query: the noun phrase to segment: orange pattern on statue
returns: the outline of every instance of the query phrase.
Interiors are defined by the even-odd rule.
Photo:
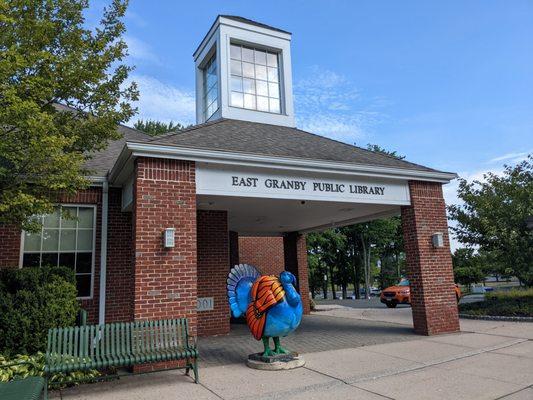
[[[268,276],[262,276],[253,284],[251,292],[252,301],[248,307],[246,314],[246,321],[255,339],[260,340],[263,335],[266,319],[266,311],[273,306],[280,302],[285,297],[285,292],[278,277],[272,275]]]

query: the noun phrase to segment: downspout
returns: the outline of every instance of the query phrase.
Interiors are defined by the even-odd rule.
[[[106,178],[102,187],[102,207],[101,230],[101,240],[100,263],[100,273],[99,296],[99,324],[105,324],[106,289],[107,246],[108,204],[108,194],[109,184],[106,176]]]

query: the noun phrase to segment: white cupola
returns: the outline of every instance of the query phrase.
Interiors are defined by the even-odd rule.
[[[196,120],[198,124],[222,118],[234,119],[293,127],[295,123],[293,105],[290,44],[291,33],[240,17],[219,15],[194,54],[196,77]]]

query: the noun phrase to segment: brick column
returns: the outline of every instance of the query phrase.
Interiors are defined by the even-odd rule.
[[[0,254],[0,269],[5,268],[18,268],[19,264],[21,247],[21,230],[14,225],[0,224],[0,241],[1,245]]]
[[[307,256],[306,237],[296,232],[292,232],[287,234],[283,237],[285,269],[295,275],[297,280],[297,289],[301,296],[304,310],[304,314],[310,314],[309,286],[308,283],[308,263]]]
[[[415,332],[425,335],[432,335],[460,331],[457,304],[454,289],[454,283],[452,263],[449,242],[445,204],[442,191],[442,185],[438,183],[415,181],[410,181],[409,185],[411,200],[411,205],[402,207],[401,213],[407,265],[407,274],[410,281],[412,312]],[[431,235],[438,232],[444,233],[444,248],[433,248]]]
[[[227,296],[226,282],[230,267],[230,245],[226,211],[213,211],[199,210],[197,220],[197,233],[198,243],[197,247],[198,271],[198,298],[208,297],[213,298],[214,310],[198,311],[198,334],[204,336],[210,335],[227,334],[230,330],[230,313]]]
[[[136,165],[134,191],[133,234],[135,255],[134,262],[134,297],[133,312],[135,320],[160,319],[186,317],[189,321],[189,328],[192,334],[196,336],[197,326],[197,253],[195,163],[186,161],[157,159],[151,158],[137,158]],[[164,228],[175,228],[175,247],[167,249],[163,246]]]

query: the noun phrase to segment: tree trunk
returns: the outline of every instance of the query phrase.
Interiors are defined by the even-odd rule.
[[[327,280],[324,280],[323,278],[322,282],[323,298],[326,299],[327,299],[328,290],[327,285]],[[319,269],[322,273],[322,278],[325,276],[327,276],[327,271],[325,268],[323,271],[322,266],[319,258]]]
[[[332,293],[332,297],[333,299],[337,299],[337,298],[334,281],[333,276],[334,276],[333,271],[333,266],[330,266],[330,281]]]
[[[365,298],[368,299],[370,298],[370,292],[369,294],[370,288],[370,246],[367,247],[363,234],[360,235],[363,251],[363,261],[365,280]]]
[[[354,295],[355,299],[359,299],[360,298],[359,287],[360,276],[356,261],[355,252],[355,237],[353,237],[353,241],[351,251],[352,261],[353,265],[354,279],[353,286],[354,284]]]

